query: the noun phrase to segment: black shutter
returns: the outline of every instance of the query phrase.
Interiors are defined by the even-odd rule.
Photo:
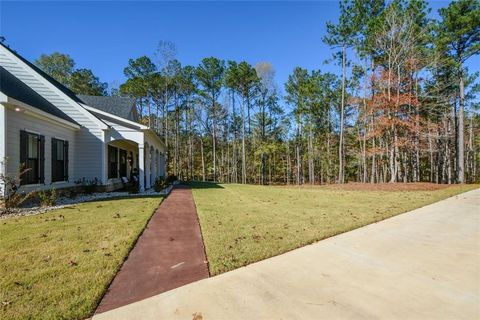
[[[44,171],[45,165],[45,137],[43,136],[39,136],[39,155],[38,153],[39,159],[39,183],[44,183],[45,179]]]
[[[64,141],[64,180],[67,181],[68,181],[69,175],[68,177],[69,159],[69,143],[68,141]]]
[[[26,131],[21,130],[20,133],[20,166],[22,166],[22,169],[25,169],[28,154],[28,135]],[[22,185],[26,183],[26,175],[24,174],[19,178],[21,178],[21,182],[20,182]]]
[[[56,172],[57,172],[56,164],[57,146],[56,140],[57,139],[53,138],[51,140],[51,156],[52,154],[51,163],[51,172],[52,182],[54,182],[57,180],[57,176]]]

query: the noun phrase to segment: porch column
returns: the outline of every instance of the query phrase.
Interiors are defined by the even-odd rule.
[[[158,164],[157,162],[158,170],[157,168],[158,172],[159,177],[160,176],[164,176],[164,174],[162,174],[162,153],[160,150],[158,153]]]
[[[151,146],[149,150],[150,162],[150,176],[149,174],[150,187],[153,186],[154,182],[153,175],[153,168],[154,156],[152,150],[153,150]]]
[[[152,155],[153,160],[152,162],[153,176],[153,180],[152,184],[154,184],[157,177],[157,153],[154,151]]]
[[[163,163],[162,161],[163,172],[165,177],[167,176],[167,161],[168,157],[167,155],[167,151],[164,151],[162,159]]]
[[[139,179],[139,186],[140,192],[144,191],[145,189],[145,161],[144,146],[143,144],[139,144],[138,148],[139,164],[138,162],[139,173],[138,171]]]
[[[145,174],[146,176],[145,189],[149,189],[151,185],[150,183],[151,179],[151,158],[150,147],[149,147],[146,153],[145,166],[146,169]]]
[[[101,146],[101,152],[100,156],[102,165],[101,170],[101,175],[100,179],[101,179],[103,185],[107,185],[108,175],[108,148],[107,133],[104,131],[102,131],[102,135],[104,143]]]

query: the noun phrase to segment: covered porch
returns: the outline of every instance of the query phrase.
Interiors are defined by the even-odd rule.
[[[165,156],[166,150],[165,145],[161,138],[149,127],[132,120],[125,118],[85,105],[83,106],[103,121],[109,128],[103,131],[104,140],[103,156],[104,162],[102,174],[102,181],[108,191],[123,187],[126,181],[138,181],[140,192],[151,188],[154,184],[157,177],[164,177],[166,170],[165,165],[166,161]]]
[[[126,181],[132,182],[133,181],[138,182],[140,191],[147,190],[153,186],[157,177],[165,177],[165,156],[163,148],[156,143],[144,137],[144,139],[131,140],[129,139],[111,139],[106,144],[105,183],[107,190],[112,190],[121,188]]]

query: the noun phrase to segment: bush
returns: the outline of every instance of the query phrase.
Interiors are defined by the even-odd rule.
[[[134,184],[127,186],[126,189],[130,194],[138,194],[140,191],[139,185],[137,184]]]
[[[157,177],[154,184],[154,189],[156,192],[160,192],[161,191],[168,186],[166,179],[163,177]]]
[[[173,183],[174,182],[178,180],[178,177],[174,175],[169,175],[168,177],[167,175],[166,182],[168,185]]]
[[[91,194],[95,192],[97,188],[101,181],[96,177],[93,179],[87,179],[84,177],[74,182],[78,185],[82,186],[84,193],[89,194]]]
[[[77,190],[74,188],[70,188],[68,191],[68,196],[70,199],[74,199],[77,195]]]
[[[57,194],[55,188],[52,189],[38,192],[38,196],[40,200],[40,206],[44,207],[57,205],[56,204],[57,202]]]

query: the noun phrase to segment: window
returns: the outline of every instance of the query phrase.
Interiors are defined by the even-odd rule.
[[[23,175],[21,178],[21,184],[35,184],[44,182],[44,136],[24,131],[20,131],[20,162],[24,167],[27,171]]]
[[[125,150],[120,149],[119,151],[120,161],[119,172],[120,170],[120,177],[126,177],[127,175],[127,151]]]
[[[108,146],[108,177],[109,179],[114,178],[118,178],[118,148],[112,146]]]
[[[61,181],[68,181],[68,141],[60,140],[61,139],[52,138],[52,182]]]

